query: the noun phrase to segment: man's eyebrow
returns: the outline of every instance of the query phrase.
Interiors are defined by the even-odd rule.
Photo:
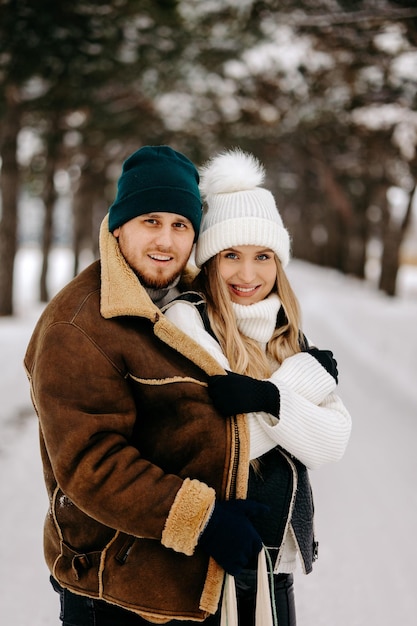
[[[172,216],[173,217],[175,221],[181,221],[192,224],[191,223],[191,219],[190,221],[187,217],[181,215],[168,212],[163,212],[157,213],[151,212],[153,213],[146,213],[142,214],[143,217],[148,218],[158,218],[160,219],[163,215],[167,214]]]
[[[175,214],[174,213],[174,217],[175,221],[182,221],[182,222],[191,224],[191,220],[190,220],[186,217],[181,215]]]

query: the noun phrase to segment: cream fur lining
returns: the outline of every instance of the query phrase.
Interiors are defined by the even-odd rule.
[[[159,386],[165,385],[165,384],[190,382],[204,387],[208,387],[207,383],[191,377],[186,377],[176,376],[168,378],[160,379],[148,379],[139,377],[129,374],[129,377],[137,382],[150,385]]]
[[[215,500],[215,493],[214,489],[197,480],[187,478],[178,492],[168,515],[162,535],[162,544],[167,547],[190,556],[193,554],[200,535],[204,528],[209,518],[213,508]]]

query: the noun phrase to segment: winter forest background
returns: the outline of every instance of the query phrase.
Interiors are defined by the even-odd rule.
[[[0,415],[0,623],[16,626],[52,626],[57,623],[56,599],[49,589],[42,557],[41,530],[46,504],[37,446],[36,423],[22,366],[24,350],[41,309],[64,283],[97,255],[98,225],[112,202],[123,159],[144,144],[168,144],[188,155],[198,166],[217,151],[236,145],[255,154],[266,165],[267,179],[292,238],[294,260],[289,269],[303,308],[307,331],[318,344],[334,349],[341,372],[340,392],[353,416],[352,442],[342,463],[313,474],[321,555],[314,575],[296,579],[296,595],[300,626],[414,626],[417,609],[415,586],[417,507],[415,484],[417,460],[413,446],[416,436],[417,302],[417,3],[404,0],[123,0],[98,2],[83,0],[0,0],[0,389],[2,400]]]
[[[166,143],[185,153],[198,165],[218,150],[237,145],[256,154],[267,167],[268,181],[292,236],[294,257],[361,278],[371,278],[378,289],[395,296],[400,263],[417,261],[417,253],[412,216],[417,174],[417,121],[416,98],[417,72],[417,5],[411,0],[118,0],[98,3],[86,0],[0,0],[0,137],[1,181],[0,262],[0,315],[13,315],[14,258],[21,243],[41,245],[43,260],[39,282],[39,298],[43,303],[49,299],[47,279],[50,248],[62,242],[74,249],[74,273],[78,272],[80,256],[86,249],[97,255],[97,228],[112,199],[123,159],[141,145]]]

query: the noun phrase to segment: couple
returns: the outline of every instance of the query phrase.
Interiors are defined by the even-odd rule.
[[[60,594],[62,626],[145,626],[150,623],[205,621],[210,626],[238,619],[241,626],[265,623],[296,626],[292,576],[298,559],[305,573],[310,573],[317,549],[313,528],[313,504],[307,470],[342,458],[350,434],[351,418],[335,391],[339,371],[331,352],[311,347],[302,332],[297,300],[284,271],[290,257],[290,241],[271,193],[262,187],[264,170],[255,158],[236,149],[216,155],[202,170],[201,185],[197,170],[185,156],[167,146],[145,147],[135,152],[124,163],[116,198],[101,226],[99,259],[68,284],[47,306],[34,331],[24,360],[40,425],[41,452],[50,505],[45,524],[44,549],[53,588]],[[195,261],[200,270],[186,266],[195,243]],[[266,604],[259,602],[269,582]],[[206,204],[203,214],[200,189]]]

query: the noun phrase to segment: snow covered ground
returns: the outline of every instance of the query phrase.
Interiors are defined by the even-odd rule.
[[[414,271],[402,271],[400,298],[390,299],[376,292],[370,286],[328,270],[293,260],[289,273],[301,302],[304,314],[304,330],[319,346],[332,348],[339,362],[340,392],[353,417],[352,438],[344,459],[338,464],[322,468],[311,474],[316,504],[316,530],[320,545],[320,556],[312,575],[306,577],[299,573],[296,577],[296,598],[299,626],[415,626],[417,611],[416,575],[417,543],[415,536],[417,529],[417,455],[415,449],[417,430],[417,279]],[[19,252],[16,269],[17,317],[0,319],[0,389],[2,401],[0,411],[0,622],[8,626],[58,626],[58,599],[50,587],[42,553],[42,526],[47,504],[38,452],[36,420],[30,402],[28,385],[22,366],[23,354],[41,308],[35,301],[40,259],[36,250],[24,249]],[[53,292],[66,282],[71,273],[71,256],[63,251],[55,251],[52,259],[53,273],[50,286]]]

